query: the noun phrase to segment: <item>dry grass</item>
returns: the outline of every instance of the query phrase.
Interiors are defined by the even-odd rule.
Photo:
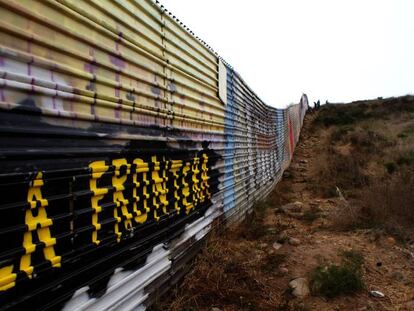
[[[362,201],[360,212],[361,219],[361,223],[371,226],[379,226],[385,228],[388,232],[393,233],[399,238],[403,240],[412,230],[412,225],[414,222],[414,210],[413,206],[414,198],[414,170],[408,170],[374,184],[367,189]],[[409,230],[405,233],[403,232]]]
[[[170,292],[170,296],[164,304],[159,302],[152,307],[151,311],[169,310],[173,311],[194,310],[206,310],[207,306],[212,307],[217,306],[221,309],[253,311],[258,310],[274,310],[275,303],[271,291],[266,284],[265,279],[271,274],[276,274],[280,265],[285,261],[286,255],[269,252],[260,249],[260,243],[273,238],[283,227],[273,231],[263,224],[267,209],[273,205],[266,201],[256,203],[253,210],[237,227],[233,227],[224,232],[211,234],[206,245],[193,263],[191,271],[184,279],[182,283]]]
[[[192,270],[185,278],[181,285],[173,291],[174,298],[166,305],[159,304],[157,307],[153,307],[152,310],[169,310],[174,311],[191,310],[198,310],[205,306],[213,306],[218,303],[222,306],[229,305],[242,308],[250,305],[254,307],[254,303],[257,293],[263,291],[263,286],[251,273],[248,260],[245,258],[251,258],[250,254],[242,253],[233,243],[229,243],[231,238],[212,236],[207,245],[194,262]]]
[[[314,191],[327,197],[336,196],[335,188],[339,187],[347,199],[332,216],[335,228],[344,229],[380,227],[392,232],[400,237],[408,234],[414,221],[414,209],[411,204],[414,200],[414,125],[411,121],[413,117],[414,105],[414,97],[404,97],[400,99],[389,99],[371,103],[364,102],[348,105],[332,105],[322,110],[315,122],[315,126],[319,126],[319,130],[329,131],[328,139],[330,143],[317,165],[319,179]],[[406,124],[401,132],[399,124]]]
[[[329,146],[324,155],[321,155],[321,160],[316,164],[318,172],[317,175],[317,181],[314,185],[314,191],[318,194],[324,197],[336,197],[336,187],[338,187],[346,193],[346,194],[351,195],[350,189],[351,190],[365,186],[369,183],[369,179],[363,170],[366,166],[365,158],[360,153],[344,154],[341,153],[332,146]]]
[[[332,227],[338,230],[350,230],[361,227],[364,227],[363,222],[361,216],[361,207],[356,204],[351,204],[348,202],[343,202],[338,205],[336,209],[331,213],[330,218],[332,223]]]

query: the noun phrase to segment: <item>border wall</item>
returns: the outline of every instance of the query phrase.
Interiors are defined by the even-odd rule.
[[[233,68],[161,6],[149,0],[40,0],[0,0],[0,303],[0,310],[144,310],[157,292],[165,291],[183,275],[214,224],[224,225],[241,220],[256,202],[266,197],[289,164],[299,135],[307,105],[307,98],[304,94],[298,103],[285,109],[275,109],[263,103]]]

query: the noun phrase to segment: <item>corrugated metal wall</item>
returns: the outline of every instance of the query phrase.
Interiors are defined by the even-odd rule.
[[[77,0],[0,0],[0,231],[0,309],[128,310],[146,308],[156,293],[165,291],[186,272],[187,264],[202,245],[203,239],[214,224],[224,225],[242,218],[255,202],[265,197],[277,182],[288,165],[298,138],[307,104],[306,95],[302,96],[300,103],[283,110],[266,106],[232,68],[222,62],[216,54],[162,8],[148,0],[81,1]]]

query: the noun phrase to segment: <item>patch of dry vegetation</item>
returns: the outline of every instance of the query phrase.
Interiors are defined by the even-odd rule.
[[[366,189],[366,193],[362,200],[360,212],[361,218],[361,223],[370,226],[383,226],[387,231],[395,234],[399,239],[404,240],[404,236],[408,237],[411,232],[404,233],[404,231],[411,231],[414,221],[414,175],[412,170],[407,170],[380,182],[375,183]]]
[[[265,278],[272,274],[276,274],[279,266],[285,262],[286,255],[282,253],[274,253],[261,250],[260,245],[269,240],[273,240],[275,236],[283,226],[274,231],[264,224],[265,213],[270,206],[275,207],[268,200],[257,203],[252,211],[239,225],[221,233],[214,232],[210,235],[207,244],[192,265],[192,269],[179,286],[172,290],[171,297],[164,304],[160,301],[151,307],[151,311],[169,310],[173,311],[194,310],[203,310],[207,306],[215,306],[229,310],[243,310],[247,311],[264,310],[274,310],[275,303],[272,296],[272,289],[266,286]]]
[[[337,228],[347,229],[359,227],[381,227],[400,236],[409,236],[414,219],[414,209],[412,205],[414,199],[414,97],[408,96],[401,98],[370,102],[359,102],[346,105],[329,105],[322,108],[314,123],[314,130],[322,130],[328,132],[329,147],[325,150],[318,165],[319,176],[314,191],[326,197],[332,197],[337,195],[336,187],[338,187],[349,201],[343,204],[334,217],[334,223]]]

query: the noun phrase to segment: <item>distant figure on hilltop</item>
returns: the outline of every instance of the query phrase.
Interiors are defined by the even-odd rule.
[[[314,110],[318,110],[320,107],[320,100],[316,101],[318,102],[314,102]]]

